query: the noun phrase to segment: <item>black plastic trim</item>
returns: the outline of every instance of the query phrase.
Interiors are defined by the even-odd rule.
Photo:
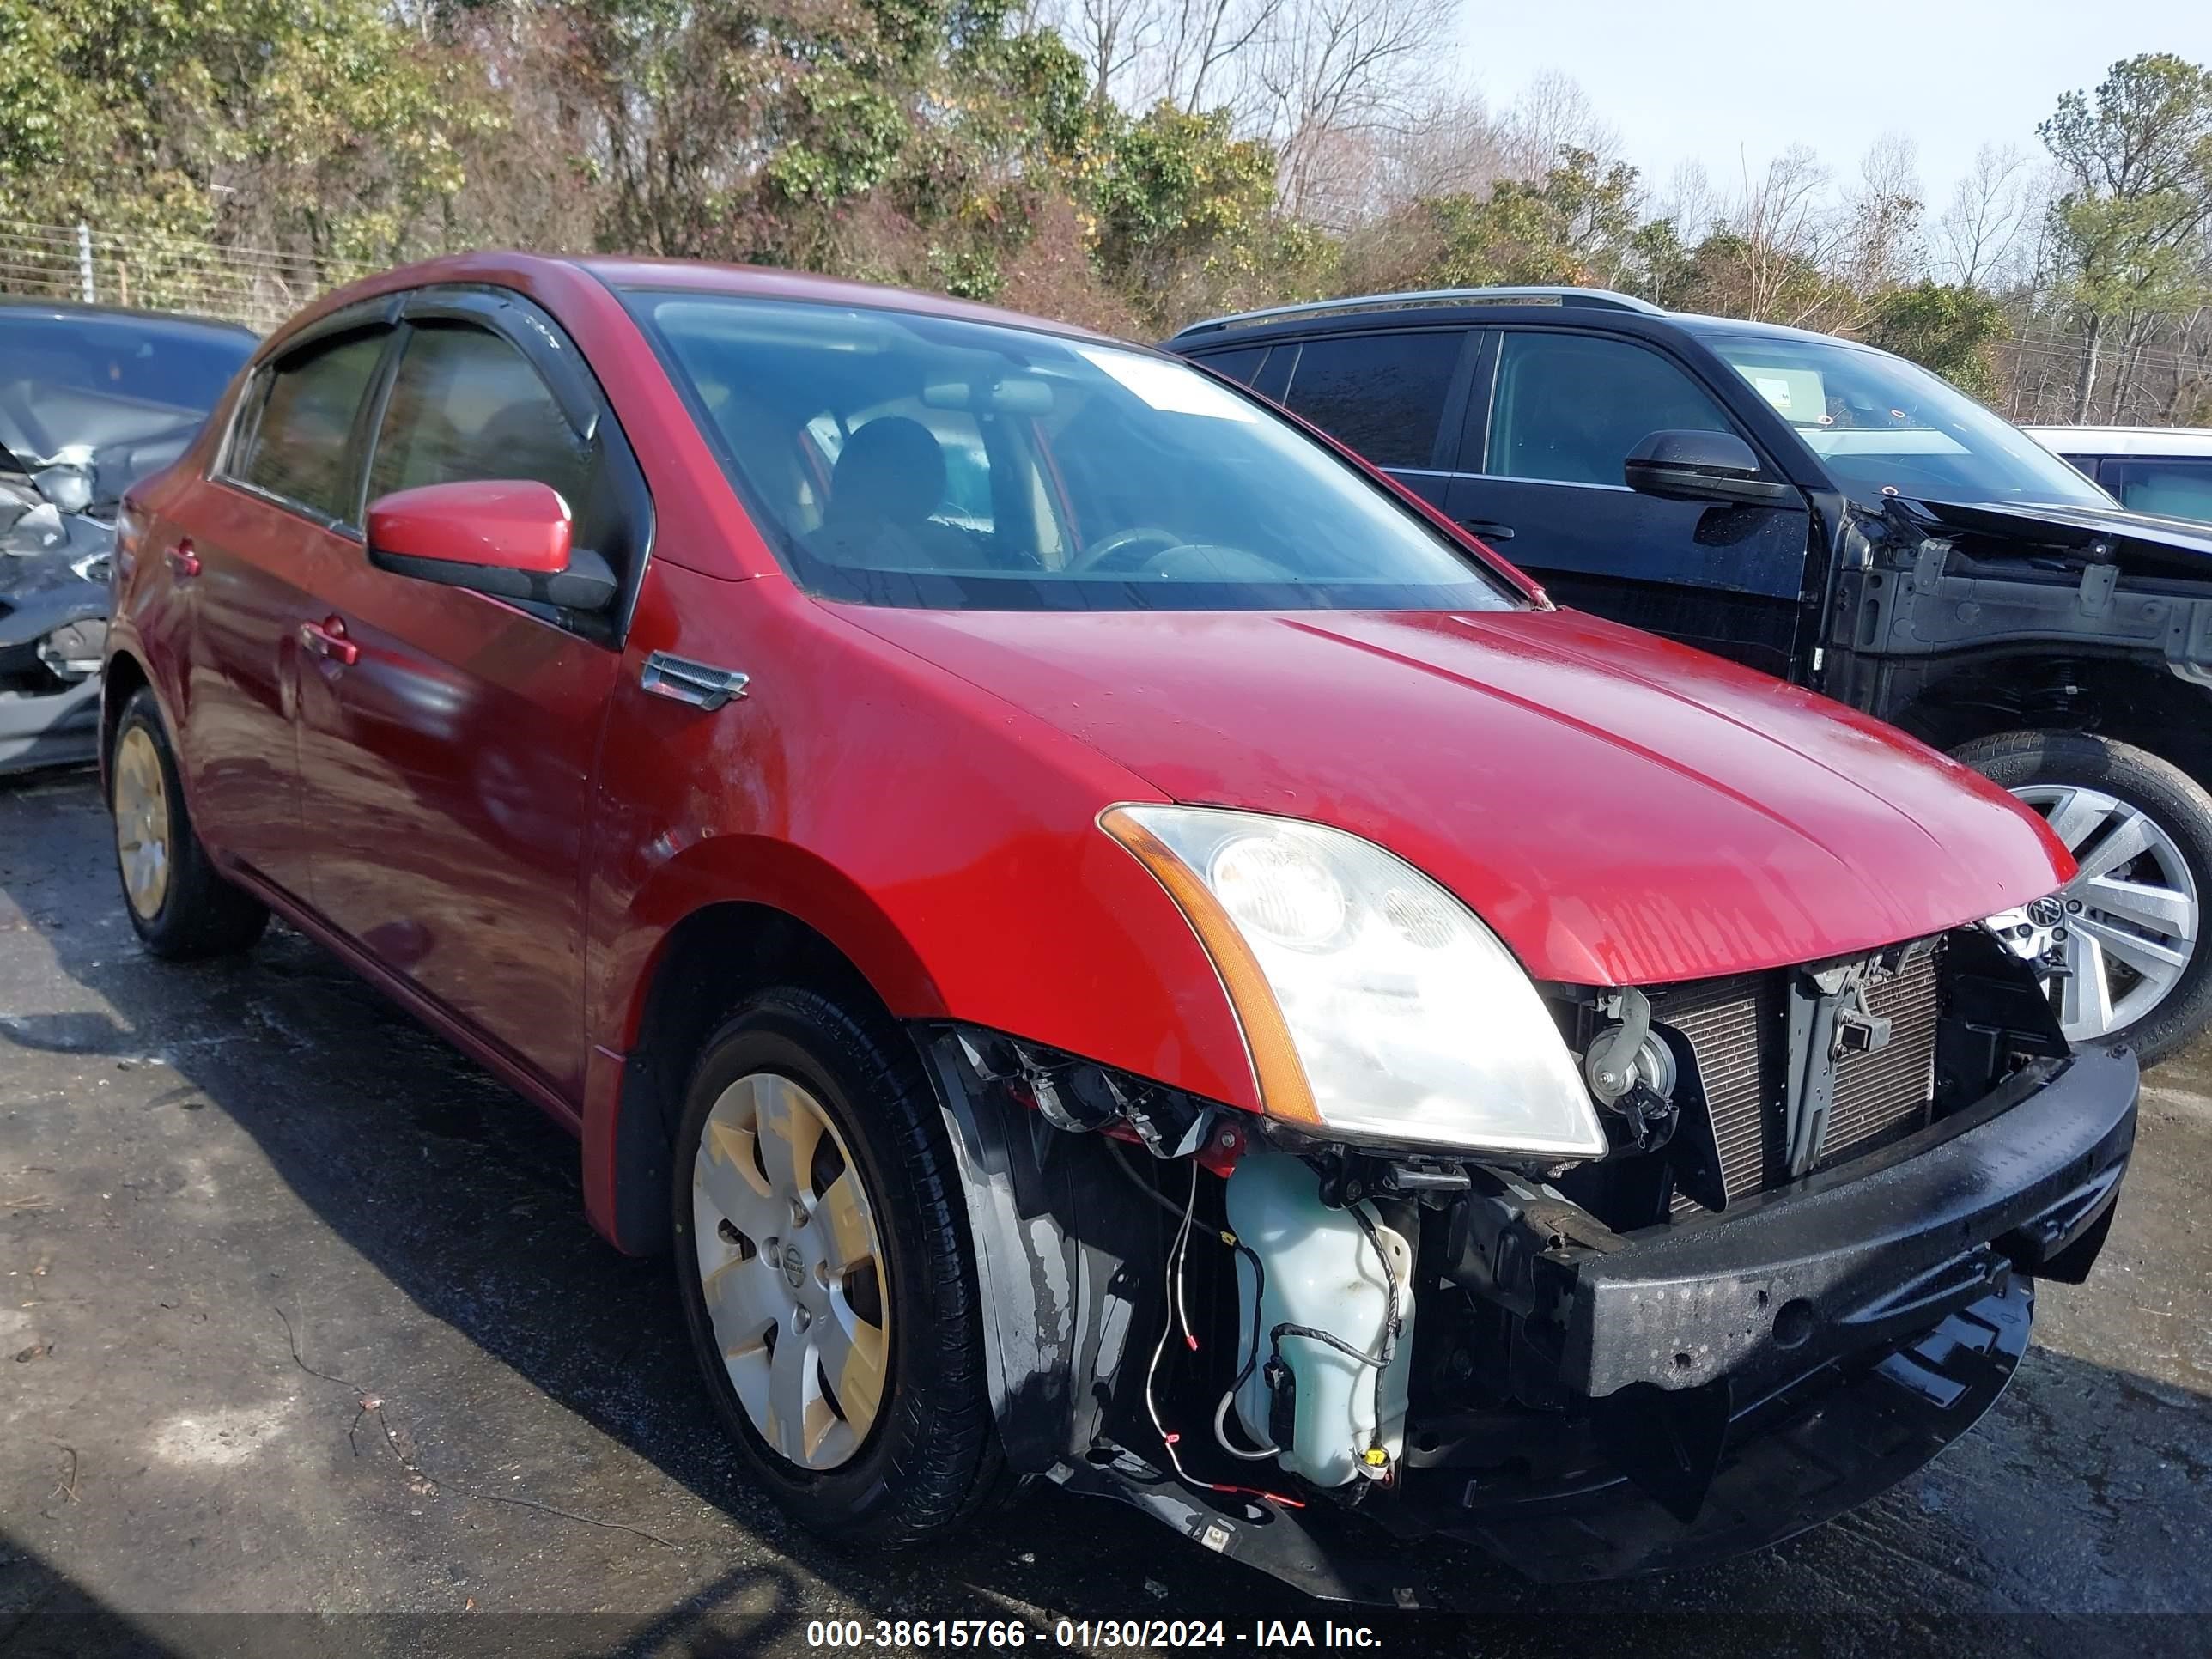
[[[1634,1235],[1632,1247],[1572,1264],[1560,1381],[1571,1390],[1600,1398],[1639,1382],[1680,1390],[1729,1376],[1752,1381],[1797,1371],[1929,1326],[1998,1286],[2010,1267],[2033,1273],[2057,1260],[2108,1215],[2134,1141],[2139,1071],[2131,1053],[2084,1050],[2068,1060],[2036,1062],[1966,1112],[1899,1142],[1877,1163],[1844,1165],[1754,1204],[1694,1224]]]

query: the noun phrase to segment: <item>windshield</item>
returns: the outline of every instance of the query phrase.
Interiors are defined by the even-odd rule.
[[[177,459],[257,343],[244,331],[163,317],[129,317],[0,306],[0,446],[28,473],[58,465],[82,480],[64,489],[46,483],[72,511],[85,498],[95,507],[110,506],[134,483]]]
[[[1708,336],[1708,343],[1786,418],[1846,492],[1875,503],[1887,494],[1955,504],[2113,505],[2101,490],[2022,433],[1938,377],[1899,357],[1840,343],[1747,335]]]
[[[1374,482],[1262,407],[1171,358],[1023,329],[866,308],[644,290],[629,296],[798,580],[824,597],[892,605],[1021,610],[1496,609],[1513,603],[1502,585]]]
[[[160,404],[204,417],[257,344],[253,336],[242,331],[169,318],[113,316],[0,307],[0,375],[5,382],[102,394]]]

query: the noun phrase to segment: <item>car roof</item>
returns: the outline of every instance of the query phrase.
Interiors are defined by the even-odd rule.
[[[1130,343],[1081,326],[941,295],[776,268],[691,260],[613,256],[556,256],[512,250],[485,250],[441,257],[381,270],[319,296],[270,334],[272,349],[281,351],[289,340],[332,313],[416,289],[445,285],[527,286],[533,283],[557,287],[580,276],[607,292],[647,289],[721,295],[866,307],[1000,325],[1128,347]]]
[[[61,318],[73,317],[194,326],[241,335],[250,340],[260,337],[253,328],[234,320],[193,313],[100,304],[33,295],[0,293],[0,312],[27,312]]]
[[[1667,310],[1630,295],[1595,288],[1528,286],[1410,291],[1288,305],[1207,319],[1187,326],[1164,343],[1176,352],[1200,354],[1325,333],[1368,332],[1400,328],[1431,328],[1510,323],[1524,326],[1588,327],[1597,323],[1636,333],[1673,331],[1697,335],[1755,336],[1853,345],[1835,337],[1780,325]]]
[[[2094,426],[2030,426],[2021,428],[2045,447],[2061,454],[2122,456],[2212,456],[2212,428]]]
[[[776,268],[680,259],[589,256],[567,261],[613,288],[702,292],[890,309],[1105,340],[1111,337],[1074,325],[927,292]]]

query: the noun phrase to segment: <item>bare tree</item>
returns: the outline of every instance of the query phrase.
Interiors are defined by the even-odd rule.
[[[1667,192],[1656,204],[1656,216],[1671,222],[1678,236],[1685,245],[1695,246],[1725,216],[1725,209],[1703,163],[1693,160],[1679,163],[1669,179]]]
[[[1719,306],[1730,314],[1808,326],[1832,325],[1838,302],[1838,285],[1826,279],[1841,240],[1828,191],[1829,176],[1812,150],[1801,145],[1786,149],[1755,175],[1745,163],[1738,192],[1717,226],[1715,276],[1721,283]]]
[[[1382,134],[1403,130],[1435,80],[1460,4],[1452,0],[1295,0],[1273,33],[1256,73],[1266,98],[1268,131],[1282,154],[1278,193],[1287,211],[1325,225],[1346,223],[1359,216],[1367,190],[1360,172]]]
[[[1845,198],[1838,275],[1863,296],[1912,281],[1924,270],[1924,252],[1920,235],[1923,193],[1917,173],[1916,145],[1908,136],[1891,131],[1878,137],[1863,159],[1859,181]]]
[[[2026,233],[2040,216],[2033,173],[2026,154],[2019,146],[1985,144],[1978,150],[1973,167],[1955,186],[1949,205],[1934,224],[1931,254],[1934,271],[1943,279],[1966,287],[1993,286],[2008,269]]]
[[[1532,80],[1509,107],[1503,124],[1510,176],[1531,180],[1545,179],[1568,149],[1587,151],[1602,163],[1618,159],[1623,148],[1619,130],[1601,118],[1581,84],[1565,73],[1548,70]]]
[[[1158,0],[1163,9],[1154,71],[1158,96],[1168,98],[1188,114],[1225,106],[1244,117],[1255,116],[1256,77],[1250,71],[1273,39],[1286,8],[1286,0]]]
[[[1512,176],[1508,131],[1477,93],[1451,88],[1436,92],[1377,143],[1375,159],[1375,197],[1382,210],[1425,198],[1458,195],[1482,195],[1500,179]]]
[[[1092,95],[1103,102],[1115,98],[1117,92],[1133,94],[1133,101],[1149,101],[1128,79],[1156,50],[1170,0],[1054,0],[1045,13],[1083,60],[1091,76]]]

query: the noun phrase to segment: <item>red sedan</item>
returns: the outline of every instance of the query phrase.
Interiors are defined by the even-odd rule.
[[[1206,1547],[1328,1595],[1419,1599],[1418,1575],[1374,1528],[1469,1537],[1547,1577],[1626,1573],[1747,1547],[1816,1522],[1917,1468],[1995,1400],[2026,1342],[2035,1276],[2079,1280],[2101,1247],[2133,1138],[2136,1064],[2125,1053],[2069,1053],[2029,966],[2057,940],[2067,854],[2033,817],[1957,764],[1810,694],[1566,610],[1371,470],[1241,391],[1162,354],[980,307],[788,275],[676,264],[481,255],[400,270],[334,294],[268,339],[184,459],[126,501],[105,674],[103,757],[130,917],[159,956],[244,950],[278,912],[578,1133],[590,1219],[623,1250],[670,1251],[707,1383],[750,1472],[810,1525],[855,1538],[921,1540],[1032,1480],[1129,1502]]]

